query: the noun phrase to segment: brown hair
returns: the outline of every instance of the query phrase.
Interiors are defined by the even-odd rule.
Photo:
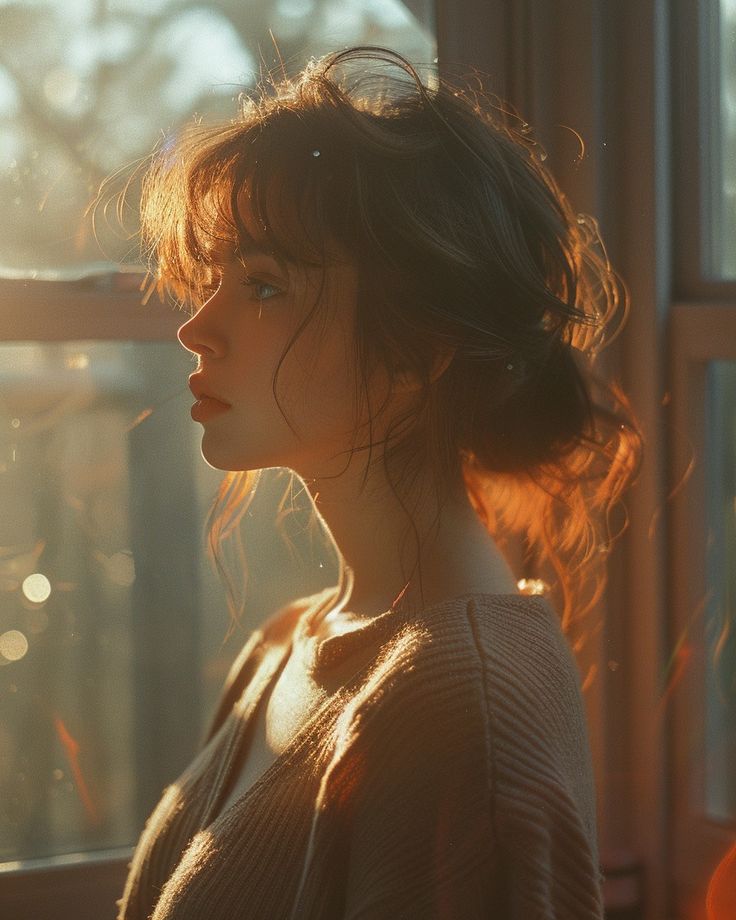
[[[263,81],[257,91],[243,96],[240,117],[225,126],[192,125],[155,153],[142,185],[142,240],[160,290],[171,290],[183,303],[206,296],[212,238],[225,236],[240,246],[250,241],[237,208],[238,196],[246,189],[267,246],[291,261],[323,266],[346,251],[359,271],[355,348],[364,392],[371,369],[379,363],[391,374],[411,370],[424,383],[415,410],[391,423],[382,455],[387,479],[402,505],[428,464],[439,505],[460,484],[491,534],[503,548],[509,535],[523,536],[539,567],[547,561],[558,577],[551,590],[560,591],[566,628],[574,610],[590,609],[604,587],[610,511],[639,471],[643,440],[625,394],[615,381],[602,379],[592,371],[613,314],[628,305],[626,289],[609,264],[593,218],[575,213],[545,166],[543,151],[526,126],[486,94],[472,94],[436,76],[425,84],[414,67],[398,53],[364,45],[313,59],[297,78]],[[212,552],[234,531],[252,496],[258,473],[227,473],[209,517]],[[454,355],[439,378],[432,374],[438,354]],[[272,383],[275,396],[279,367],[311,313],[283,352]]]

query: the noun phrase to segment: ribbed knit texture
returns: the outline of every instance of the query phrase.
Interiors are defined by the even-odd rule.
[[[317,610],[310,607],[284,641],[283,617],[275,617],[252,635],[232,667],[207,741],[181,777],[166,789],[137,842],[117,920],[432,920],[589,920],[603,917],[596,832],[594,785],[578,670],[555,613],[546,600],[537,596],[468,594],[409,615],[390,609],[354,631],[322,640],[312,632]],[[291,651],[317,682],[328,684],[330,670],[375,647],[375,653],[340,690],[326,694],[308,721],[258,781],[221,815],[217,811],[230,767],[259,700]]]

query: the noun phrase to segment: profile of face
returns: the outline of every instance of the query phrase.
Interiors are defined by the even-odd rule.
[[[194,396],[208,395],[226,405],[204,400],[191,411],[203,426],[202,455],[213,468],[234,471],[283,466],[291,468],[306,479],[343,472],[356,427],[354,329],[358,279],[356,267],[348,261],[328,264],[320,293],[321,270],[285,262],[265,250],[247,250],[242,261],[236,257],[234,245],[219,251],[215,292],[178,331],[179,342],[197,357],[197,371],[189,379]],[[272,381],[282,353],[319,297],[319,307],[291,346],[279,370],[276,393],[293,429],[284,417],[273,393]],[[250,233],[254,230],[251,217],[241,206],[241,215]],[[365,437],[361,430],[357,444],[367,443],[367,426]]]

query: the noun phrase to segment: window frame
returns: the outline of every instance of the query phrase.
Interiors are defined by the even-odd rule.
[[[133,847],[87,853],[77,853],[49,858],[2,864],[0,868],[0,910],[4,916],[37,920],[57,920],[69,917],[78,920],[100,920],[106,916],[112,918],[116,898],[121,898]]]
[[[141,289],[146,276],[144,272],[112,272],[90,275],[80,280],[68,281],[0,278],[0,342],[89,340],[96,341],[174,341],[177,329],[186,316],[170,302],[163,302],[154,293],[144,305]]]

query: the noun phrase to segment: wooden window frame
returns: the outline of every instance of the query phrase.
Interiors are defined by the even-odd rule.
[[[155,294],[143,305],[141,289],[145,275],[139,272],[112,272],[101,275],[92,275],[78,281],[61,281],[0,279],[0,342],[24,341],[49,342],[88,340],[93,341],[176,341],[176,330],[186,317],[170,303],[164,305]]]
[[[90,853],[77,853],[43,859],[25,860],[18,863],[5,863],[0,868],[0,912],[2,916],[19,920],[103,920],[107,917],[111,920],[115,911],[115,900],[121,898],[133,847]]]

